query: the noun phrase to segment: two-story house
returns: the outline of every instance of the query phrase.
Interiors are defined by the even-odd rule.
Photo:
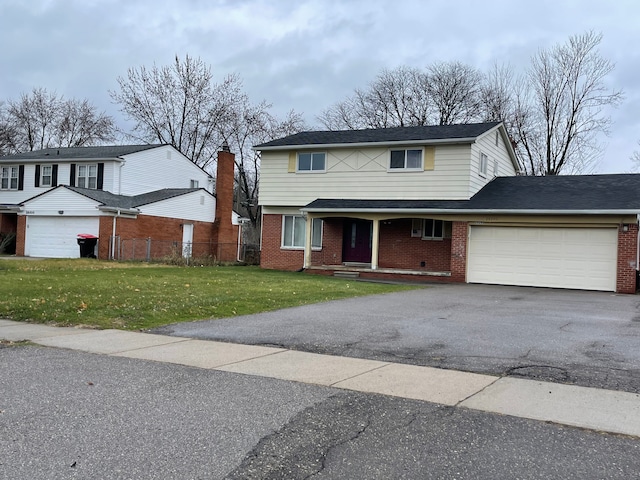
[[[256,146],[262,153],[260,199],[262,210],[261,267],[360,277],[501,284],[635,292],[638,260],[638,215],[640,211],[640,174],[533,177],[519,176],[516,158],[504,126],[500,123],[337,131],[303,132]]]
[[[237,243],[237,226],[232,226],[234,215],[232,211],[234,172],[234,158],[230,152],[219,152],[217,181],[170,145],[126,145],[68,148],[53,148],[0,157],[0,234],[16,233],[16,255],[23,256],[63,258],[74,258],[80,255],[77,239],[80,234],[99,237],[95,255],[99,258],[113,258],[122,241],[135,238],[174,242],[178,245],[201,246],[202,251],[184,250],[186,255],[213,254],[223,260],[234,260],[236,248],[228,248],[223,253],[216,250],[218,244],[227,243],[232,247]]]

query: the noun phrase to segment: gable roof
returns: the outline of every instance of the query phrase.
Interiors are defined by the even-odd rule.
[[[51,160],[52,158],[67,159],[97,159],[118,158],[124,155],[130,154],[163,146],[162,144],[147,144],[143,145],[121,145],[80,147],[58,148],[49,148],[0,157],[0,161],[27,160]]]
[[[107,191],[62,185],[60,185],[22,202],[21,205],[41,196],[46,195],[54,190],[62,188],[69,190],[86,197],[99,203],[103,207],[111,209],[133,210],[141,206],[165,200],[186,194],[201,190],[208,193],[204,188],[173,188],[163,189],[133,196],[119,195]]]
[[[454,214],[467,213],[544,214],[640,214],[640,174],[607,174],[603,175],[560,176],[530,176],[498,177],[491,181],[469,200],[377,200],[355,199],[318,199],[304,207],[302,211],[313,212],[350,212],[427,213]]]
[[[401,127],[355,130],[323,131],[306,131],[254,146],[255,149],[263,150],[276,149],[293,146],[311,146],[315,147],[324,146],[387,143],[453,143],[457,142],[466,143],[474,141],[477,137],[498,126],[500,122],[449,125]]]

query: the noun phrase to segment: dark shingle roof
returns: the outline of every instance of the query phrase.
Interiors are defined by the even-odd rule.
[[[640,174],[611,174],[607,175],[557,176],[535,177],[531,176],[499,177],[490,182],[469,200],[373,200],[351,199],[318,199],[307,205],[305,209],[318,211],[325,210],[449,210],[453,213],[457,211],[500,211],[505,213],[535,211],[552,212],[586,212],[603,211],[614,212],[631,211],[640,213]]]
[[[57,158],[58,159],[96,159],[117,158],[121,156],[146,150],[156,148],[163,145],[157,144],[149,144],[145,145],[126,145],[104,146],[81,147],[59,148],[51,148],[0,157],[0,161],[27,160],[33,159],[38,160]]]
[[[98,202],[107,207],[127,209],[130,209],[164,200],[196,191],[201,189],[196,188],[168,189],[164,189],[133,196],[118,195],[105,191],[76,187],[64,187]]]
[[[375,129],[329,131],[310,131],[302,132],[255,146],[256,149],[276,147],[312,145],[359,144],[422,141],[428,141],[474,139],[498,125],[499,122],[451,125],[402,127]]]

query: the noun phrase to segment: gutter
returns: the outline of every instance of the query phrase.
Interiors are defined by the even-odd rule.
[[[310,150],[322,148],[341,148],[364,147],[380,147],[385,148],[389,146],[416,145],[439,145],[470,144],[475,143],[478,137],[465,137],[467,138],[451,139],[417,140],[397,141],[384,141],[368,142],[346,143],[314,144],[299,144],[258,147],[260,146],[252,147],[256,150],[264,151],[287,150],[295,149],[302,150]]]
[[[140,210],[136,208],[130,208],[132,209],[125,208],[121,208],[105,206],[100,206],[99,205],[98,210],[105,212],[111,213],[115,213],[117,217],[118,216],[122,215],[120,214],[125,214],[136,215],[140,213]]]
[[[446,209],[440,208],[428,209],[420,208],[422,209],[364,208],[356,208],[352,209],[342,208],[308,208],[304,207],[299,210],[306,213],[362,213],[409,214],[461,214],[522,215],[533,214],[558,215],[640,215],[640,209],[606,210],[556,210],[534,209]]]

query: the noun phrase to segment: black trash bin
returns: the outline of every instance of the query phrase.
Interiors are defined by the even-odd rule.
[[[80,250],[80,258],[96,258],[95,252],[95,248],[97,244],[98,238],[97,236],[90,234],[77,234],[77,242],[79,246]]]

